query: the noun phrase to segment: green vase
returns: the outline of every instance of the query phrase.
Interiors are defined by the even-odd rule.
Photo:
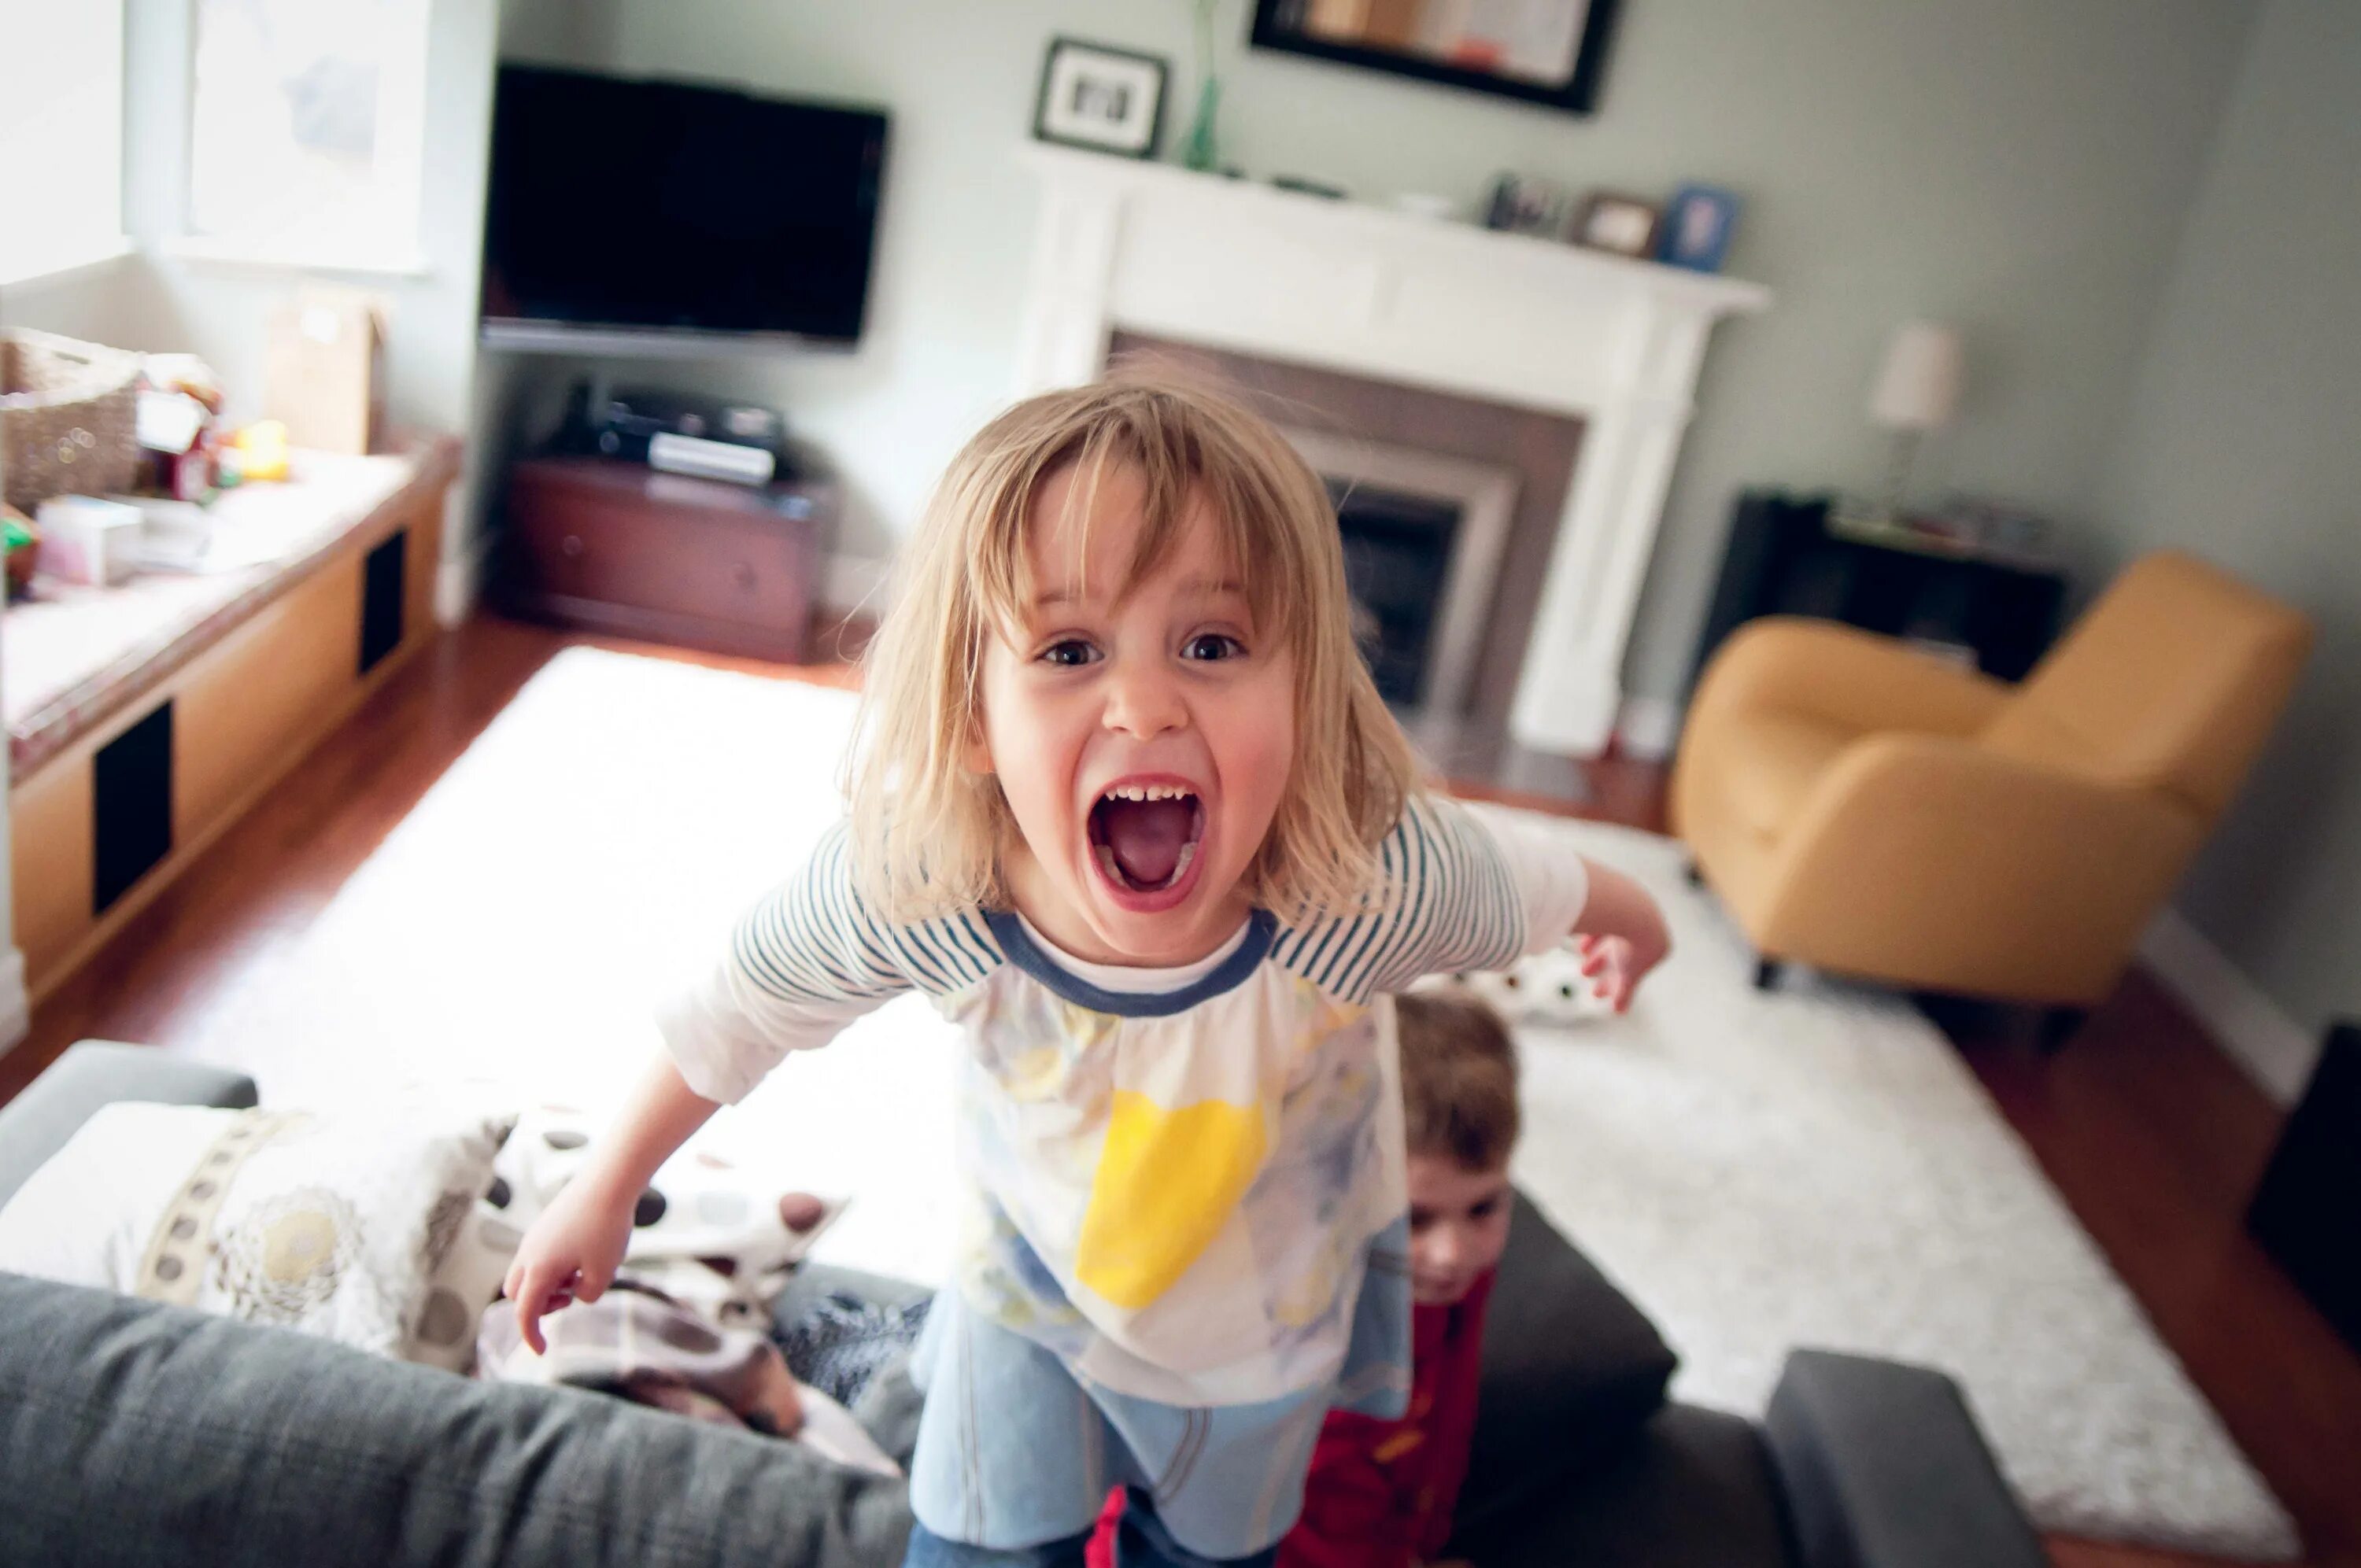
[[[1214,126],[1220,90],[1219,80],[1208,72],[1201,87],[1196,111],[1183,147],[1182,160],[1185,167],[1194,170],[1210,171],[1217,168],[1217,150]]]

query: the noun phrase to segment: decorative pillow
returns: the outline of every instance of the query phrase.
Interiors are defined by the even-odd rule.
[[[464,1374],[472,1370],[476,1357],[476,1326],[483,1310],[499,1299],[508,1272],[523,1236],[489,1197],[478,1197],[466,1210],[440,1211],[430,1222],[425,1252],[429,1266],[424,1295],[401,1357]]]
[[[668,1161],[637,1200],[624,1261],[624,1272],[731,1326],[768,1326],[768,1304],[791,1269],[841,1212],[845,1202],[767,1190],[719,1156],[691,1147]],[[522,1232],[588,1161],[601,1123],[571,1106],[542,1105],[527,1110],[497,1159],[489,1200],[511,1225]]]
[[[284,1326],[393,1357],[414,1352],[419,1331],[442,1325],[451,1307],[429,1309],[429,1280],[452,1261],[462,1230],[490,1182],[492,1162],[513,1118],[407,1095],[360,1116],[119,1102],[100,1109],[0,1210],[0,1268],[185,1305],[249,1321]],[[476,1310],[462,1299],[459,1345],[471,1343]],[[460,1272],[472,1281],[482,1262],[473,1258]]]

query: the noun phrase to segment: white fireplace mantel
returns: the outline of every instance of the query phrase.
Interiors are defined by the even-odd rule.
[[[1719,317],[1765,309],[1771,297],[1763,286],[1178,169],[1031,143],[1024,153],[1045,187],[1018,352],[1019,395],[1098,378],[1116,329],[1574,416],[1584,423],[1579,455],[1516,691],[1510,726],[1519,741],[1545,750],[1588,756],[1605,746],[1617,720],[1623,652],[1711,325]]]

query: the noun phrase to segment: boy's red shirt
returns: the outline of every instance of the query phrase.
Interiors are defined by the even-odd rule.
[[[1455,1304],[1414,1307],[1412,1387],[1408,1412],[1394,1421],[1334,1410],[1325,1419],[1307,1475],[1302,1513],[1279,1547],[1277,1568],[1400,1568],[1439,1557],[1451,1532],[1454,1510],[1465,1477],[1476,1419],[1482,1332],[1494,1274],[1487,1271]],[[1085,1554],[1090,1568],[1115,1568],[1114,1540],[1125,1497],[1119,1488],[1109,1498]]]

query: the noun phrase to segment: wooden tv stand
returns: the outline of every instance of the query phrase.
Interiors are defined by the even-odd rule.
[[[826,551],[837,515],[834,487],[816,482],[788,482],[756,488],[662,473],[639,464],[595,456],[555,456],[522,460],[511,468],[507,491],[508,536],[500,598],[512,612],[550,622],[727,653],[798,663],[806,659]]]

